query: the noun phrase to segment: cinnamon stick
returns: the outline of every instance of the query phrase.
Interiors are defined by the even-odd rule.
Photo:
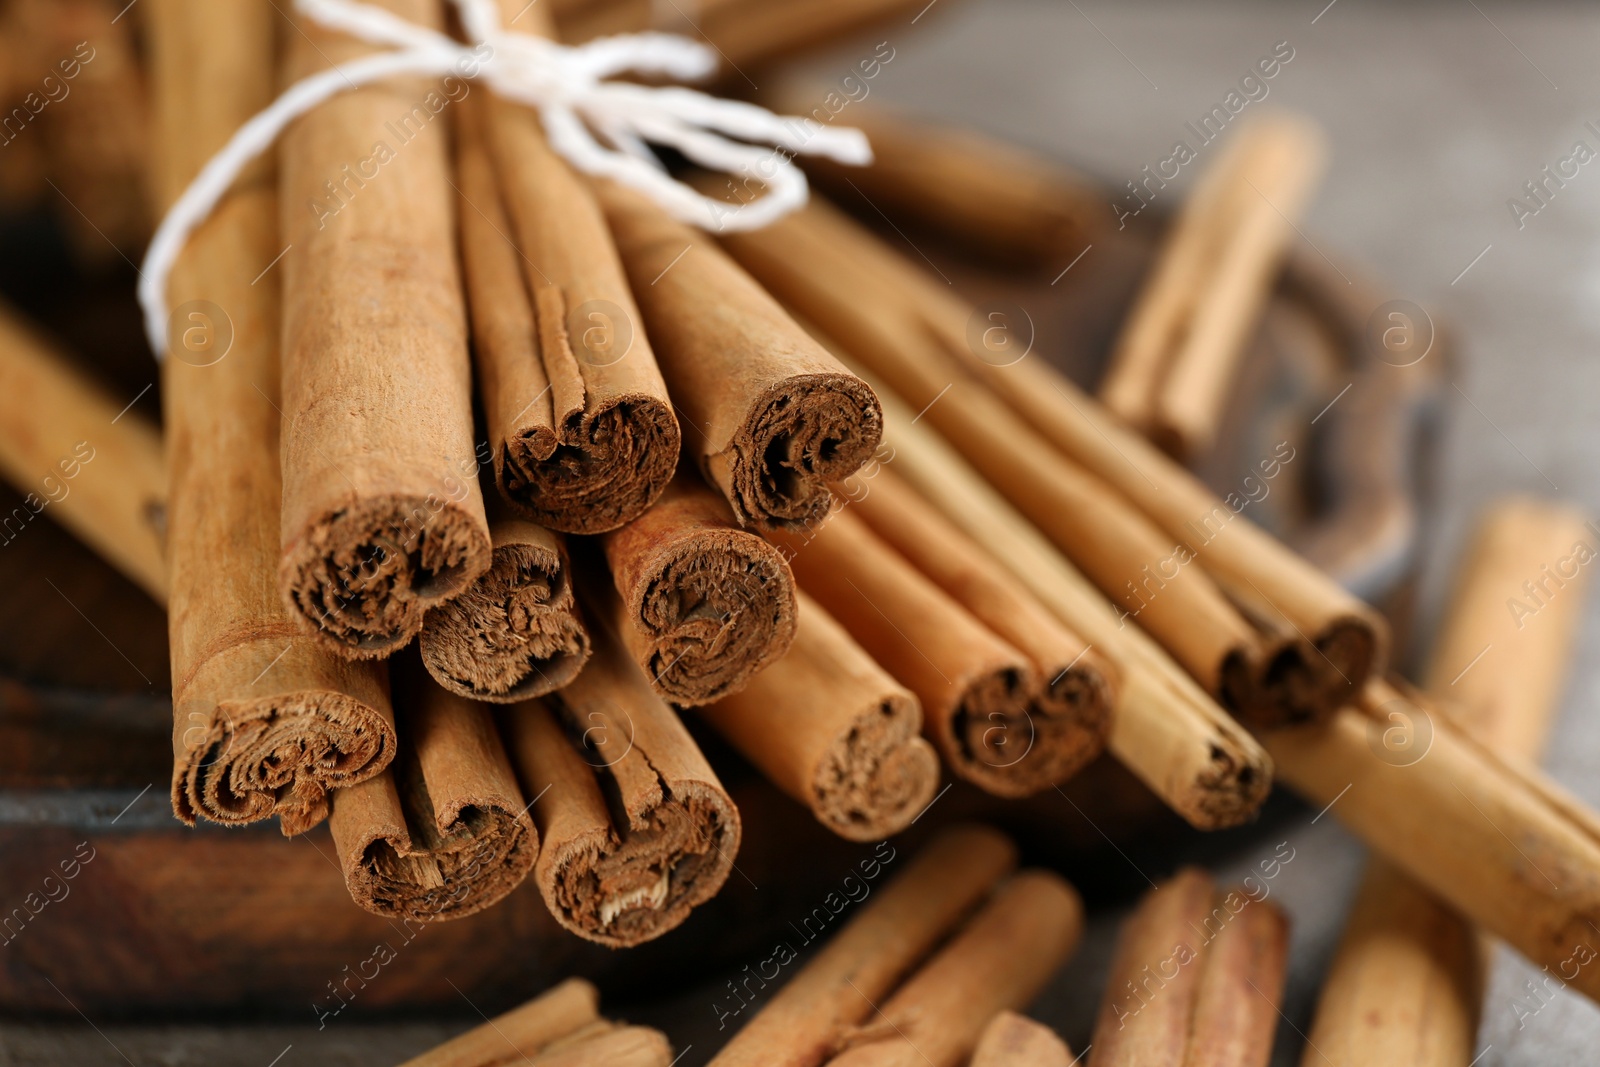
[[[669,1067],[674,1061],[671,1045],[665,1034],[651,1028],[640,1026],[618,1025],[583,1039],[549,1048],[539,1061],[540,1067],[661,1067]]]
[[[0,474],[24,496],[24,503],[0,519],[0,545],[23,535],[39,515],[48,515],[103,557],[159,603],[166,603],[167,570],[160,526],[168,493],[159,427],[135,412],[118,417],[126,403],[110,395],[13,310],[0,304],[0,363],[7,386],[0,393]]]
[[[1287,963],[1288,921],[1278,907],[1239,888],[1220,893],[1205,872],[1189,867],[1146,895],[1121,931],[1092,1041],[1095,1067],[1174,1065],[1178,1067],[1266,1067],[1270,1058]]]
[[[613,529],[637,517],[659,495],[673,474],[681,436],[661,375],[604,220],[586,185],[548,145],[536,112],[501,98],[468,101],[458,143],[463,251],[474,322],[477,365],[499,487],[507,499],[527,517],[553,529],[588,534]],[[517,32],[551,35],[545,8],[500,0],[501,19]]]
[[[938,758],[932,746],[921,737],[922,711],[916,697],[886,672],[821,606],[801,591],[797,597],[797,634],[788,652],[740,691],[698,710],[700,715],[786,794],[807,805],[822,824],[845,838],[861,841],[877,840],[904,829],[932,801],[939,777]]]
[[[1482,517],[1458,578],[1455,596],[1426,671],[1430,689],[1450,701],[1451,720],[1480,741],[1512,759],[1535,760],[1547,732],[1567,670],[1588,576],[1581,560],[1592,559],[1600,541],[1578,512],[1556,505],[1512,497],[1496,504]],[[1382,859],[1369,864],[1320,997],[1309,1041],[1333,1067],[1380,1062],[1402,1062],[1427,1067],[1466,1063],[1473,1056],[1489,945],[1453,910]]]
[[[873,1003],[879,1003],[967,916],[1016,865],[1016,849],[1008,838],[989,828],[965,825],[943,829],[783,986],[711,1061],[712,1067],[816,1067],[837,1051],[853,1028],[874,1016]]]
[[[884,407],[893,471],[1018,579],[1067,627],[1081,634],[1118,667],[1120,686],[1107,743],[1111,752],[1177,813],[1200,829],[1216,829],[1249,820],[1265,799],[1272,780],[1272,763],[1260,745],[1226,713],[1139,627],[1125,624],[1096,588],[946,443],[924,425],[900,399],[880,385],[874,385]]]
[[[868,481],[857,476],[848,495],[851,513],[999,637],[1024,653],[1033,665],[1039,685],[1031,694],[1023,724],[970,720],[959,745],[966,753],[984,753],[978,760],[988,768],[1006,768],[994,781],[1030,792],[1065,781],[1101,752],[1111,725],[1111,711],[1117,696],[1109,662],[1057,619],[1027,588],[895,475],[892,468],[882,468]]]
[[[610,181],[594,184],[660,356],[663,373],[690,430],[688,449],[708,482],[724,493],[739,523],[797,530],[819,519],[831,505],[828,483],[849,476],[872,456],[881,435],[881,412],[871,390],[804,332],[756,281],[736,266],[710,238],[679,223],[641,195]]]
[[[558,534],[525,520],[509,517],[492,522],[493,560],[489,569],[461,595],[428,613],[419,643],[422,660],[438,684],[459,695],[501,704],[546,694],[569,683],[589,659],[589,636],[578,614],[565,545]]]
[[[400,747],[396,762],[377,776],[334,793],[330,828],[348,888],[356,904],[376,914],[422,923],[462,918],[495,904],[523,881],[539,853],[539,837],[488,709],[441,689],[410,663],[404,665],[408,697],[396,710]]]
[[[971,311],[961,319],[961,333],[947,337],[922,306],[921,288],[928,284],[862,228],[813,198],[807,207],[757,232],[726,235],[722,241],[744,266],[844,348],[852,361],[886,381],[1081,567],[1121,609],[1126,619],[1150,631],[1211,694],[1249,721],[1268,724],[1318,718],[1329,714],[1347,689],[1323,664],[1322,656],[1288,627],[1260,633],[1196,562],[1196,550],[1147,518],[1098,472],[1089,472],[1061,453],[1036,429],[1018,422],[1005,403],[964,367],[954,345],[966,352]],[[961,303],[941,291],[938,307]]]
[[[986,1024],[999,1010],[1021,1008],[1033,999],[1074,950],[1083,930],[1082,904],[1073,888],[1052,872],[1028,869],[1010,878],[966,925],[847,1039],[849,1048],[829,1062],[837,1067],[911,1067],[922,1062],[937,1067],[958,1067],[967,1063]]]
[[[725,499],[689,471],[681,471],[661,497],[641,518],[604,536],[602,544],[622,610],[616,626],[630,654],[661,696],[682,707],[706,704],[743,689],[750,679],[784,654],[794,639],[796,618],[794,579],[781,552],[762,538],[739,528]]]
[[[584,979],[570,978],[523,1004],[465,1032],[405,1063],[400,1067],[480,1067],[509,1060],[516,1062],[518,1057],[531,1060],[556,1041],[582,1031],[600,1021],[597,989]]]
[[[985,1027],[980,1036],[971,1061],[971,1067],[1072,1067],[1077,1061],[1064,1041],[1048,1027],[1010,1010],[998,1012]]]
[[[677,715],[657,697],[611,633],[597,625],[593,659],[572,683],[542,704],[534,701],[503,712],[500,720],[545,843],[534,873],[536,882],[556,921],[579,936],[614,947],[627,947],[653,939],[683,923],[693,908],[716,894],[732,870],[741,835],[739,814]]]
[[[1181,460],[1205,454],[1214,444],[1228,395],[1246,345],[1270,296],[1271,287],[1322,166],[1325,150],[1321,133],[1307,121],[1282,113],[1248,122],[1204,176],[1180,212],[1115,346],[1100,392],[1108,409]]]
[[[294,625],[275,589],[282,485],[279,464],[279,298],[276,275],[259,275],[278,253],[274,175],[262,165],[251,170],[190,239],[170,278],[167,299],[175,309],[174,342],[162,367],[170,499],[166,512],[166,543],[171,572],[169,621],[174,707],[172,801],[177,818],[192,825],[200,818],[236,825],[278,815],[285,834],[299,833],[328,818],[328,790],[358,783],[381,771],[395,755],[395,731],[386,670],[331,654]],[[274,10],[255,0],[224,10],[200,0],[159,0],[147,11],[159,145],[154,206],[163,211],[215,150],[274,95]]]
[[[427,610],[462,592],[491,562],[490,538],[477,476],[479,458],[473,444],[470,374],[442,113],[452,89],[437,81],[397,79],[337,95],[292,125],[281,142],[281,238],[294,249],[283,257],[283,503],[279,583],[286,604],[303,629],[350,659],[387,656],[419,633]],[[289,38],[288,76],[295,79],[374,50],[369,45],[301,18]],[[439,0],[379,0],[379,6],[408,21],[435,28],[443,24]]]

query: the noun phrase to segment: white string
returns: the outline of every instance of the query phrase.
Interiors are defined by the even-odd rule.
[[[717,58],[710,49],[687,37],[658,33],[626,34],[570,46],[503,28],[495,0],[453,0],[471,45],[357,0],[296,0],[296,10],[323,26],[393,50],[372,55],[314,74],[292,85],[268,107],[247,121],[205,166],[169,210],[150,241],[137,289],[147,337],[158,360],[168,351],[166,281],[191,232],[208,217],[243,169],[271,146],[290,123],[339,93],[400,75],[478,78],[497,94],[538,109],[551,146],[579,171],[616,180],[649,196],[677,220],[711,230],[736,231],[758,229],[806,203],[806,178],[788,156],[813,153],[858,166],[872,162],[866,137],[857,129],[826,127],[809,118],[780,116],[757,106],[680,87],[656,87],[604,80],[623,71],[691,81],[713,72]],[[646,145],[668,146],[708,170],[753,176],[764,187],[762,197],[739,205],[707,197],[671,177]]]

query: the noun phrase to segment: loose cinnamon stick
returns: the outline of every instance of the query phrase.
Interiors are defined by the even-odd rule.
[[[1288,921],[1277,907],[1238,888],[1220,894],[1207,874],[1191,867],[1147,894],[1121,931],[1092,1041],[1095,1067],[1162,1067],[1265,1067],[1270,1058],[1287,963]]]
[[[459,143],[463,255],[473,312],[478,367],[499,489],[524,515],[552,529],[592,534],[615,528],[640,515],[671,480],[681,436],[661,374],[602,216],[584,182],[550,149],[536,112],[507,100],[487,98],[467,102]],[[501,18],[517,32],[551,35],[545,8],[500,0]]]
[[[1325,152],[1321,132],[1301,118],[1278,114],[1249,122],[1208,171],[1183,208],[1113,350],[1100,393],[1108,409],[1179,459],[1201,456],[1213,446],[1227,397],[1245,347],[1268,299],[1273,282],[1321,167]]]
[[[665,1034],[651,1028],[639,1026],[618,1025],[581,1040],[549,1049],[538,1061],[541,1067],[668,1067],[674,1062],[671,1045]],[[508,1064],[520,1061],[504,1061]]]
[[[968,753],[984,753],[978,760],[988,768],[1005,768],[995,782],[1031,792],[1066,780],[1101,752],[1110,728],[1115,689],[1111,665],[1082,639],[1070,631],[1015,578],[894,474],[892,468],[878,469],[870,481],[853,478],[855,492],[848,493],[851,513],[994,633],[1024,653],[1033,664],[1039,685],[1031,694],[1024,724],[970,720],[959,745]]]
[[[864,906],[727,1044],[711,1062],[712,1067],[816,1067],[837,1051],[852,1028],[874,1016],[873,1004],[879,1003],[978,905],[1016,864],[1016,849],[1007,837],[985,827],[959,826],[944,829]]]
[[[653,338],[674,400],[690,427],[689,447],[707,481],[724,493],[740,523],[797,530],[819,519],[831,505],[828,483],[849,476],[872,456],[881,435],[881,412],[871,390],[803,331],[756,281],[734,264],[707,236],[677,222],[636,192],[603,180],[595,186]]]
[[[1600,817],[1535,771],[1516,768],[1451,725],[1447,714],[1385,683],[1370,682],[1359,705],[1344,709],[1325,725],[1272,731],[1262,736],[1283,781],[1317,807],[1326,807],[1384,858],[1471,921],[1500,936],[1535,963],[1572,976],[1569,984],[1592,998],[1600,998],[1600,968],[1581,965],[1600,954]],[[1431,737],[1423,759],[1396,759],[1385,747],[1384,734],[1402,723]]]
[[[549,699],[549,709],[535,701],[506,711],[500,719],[545,843],[535,871],[535,880],[556,921],[581,937],[614,947],[627,947],[653,939],[683,923],[692,909],[718,892],[732,869],[741,834],[739,814],[677,715],[657,697],[612,634],[596,626],[594,658],[571,684]]]
[[[123,406],[10,308],[0,304],[0,363],[7,386],[0,393],[0,474],[24,495],[24,504],[0,519],[0,544],[21,536],[40,515],[50,516],[103,557],[159,603],[166,603],[167,572],[160,526],[168,491],[159,428],[135,412],[118,417]]]
[[[905,280],[911,269],[864,230],[814,198],[807,207],[757,232],[727,235],[722,240],[744,266],[841,345],[854,363],[881,377],[908,402],[1079,565],[1122,608],[1125,616],[1151,632],[1210,692],[1252,723],[1276,724],[1326,716],[1345,694],[1345,687],[1321,666],[1321,656],[1288,627],[1260,634],[1195,562],[1196,550],[1154,524],[1110,484],[1058,452],[1042,434],[1017,420],[1004,403],[965,369],[953,346],[966,351],[968,314],[955,337],[942,335],[921,305],[921,279]],[[939,307],[960,302],[941,292]]]
[[[191,825],[199,818],[236,825],[278,815],[285,834],[302,832],[328,817],[327,790],[360,782],[381,771],[394,756],[395,732],[385,670],[332,655],[295,626],[276,591],[280,505],[278,278],[259,274],[277,253],[277,195],[269,169],[253,169],[191,237],[170,278],[167,297],[175,311],[174,343],[162,367],[170,502],[166,510],[166,541],[172,576],[169,605],[174,707],[172,802],[176,816]],[[223,9],[200,0],[158,0],[147,12],[159,141],[156,208],[163,211],[215,150],[274,95],[274,10],[257,0]]]
[[[1450,701],[1451,719],[1487,746],[1514,759],[1535,759],[1547,732],[1567,670],[1588,577],[1582,559],[1593,559],[1598,539],[1580,514],[1556,505],[1514,498],[1497,503],[1483,516],[1459,576],[1455,596],[1427,670],[1430,689]],[[1463,1064],[1472,1059],[1489,945],[1454,911],[1382,859],[1369,864],[1321,994],[1309,1042],[1334,1067],[1393,1061],[1428,1067]],[[1534,614],[1518,614],[1515,603]]]
[[[1200,829],[1216,829],[1249,820],[1270,791],[1273,765],[1263,749],[1137,626],[1124,625],[1110,604],[1046,539],[891,392],[876,385],[886,416],[886,441],[893,454],[892,469],[1017,578],[1069,628],[1080,633],[1119,667],[1120,688],[1107,745],[1113,754],[1181,816]]]
[[[564,981],[529,1001],[406,1062],[400,1067],[481,1067],[521,1057],[530,1061],[552,1043],[581,1031],[600,1021],[597,990],[587,981],[575,978]]]
[[[446,151],[443,87],[434,81],[399,79],[337,95],[298,121],[281,140],[281,238],[294,249],[283,257],[283,492],[280,588],[291,613],[307,632],[350,659],[387,656],[420,632],[426,610],[460,593],[491,564],[491,548],[472,436],[471,384]],[[349,36],[302,19],[290,36],[288,74],[295,79],[374,50]],[[439,0],[379,0],[379,6],[409,21],[432,27],[443,24]]]
[[[493,563],[461,596],[429,612],[419,642],[422,660],[438,684],[459,695],[497,703],[509,703],[548,693],[569,683],[589,659],[589,636],[579,616],[572,587],[570,562],[560,535],[523,519],[506,517],[492,523]]]
[[[539,838],[488,709],[440,689],[418,669],[406,663],[407,697],[397,709],[400,752],[394,764],[376,777],[334,793],[330,828],[352,898],[362,907],[382,916],[424,922],[463,918],[496,903],[523,881],[539,853]]]
[[[699,714],[785,793],[807,805],[825,826],[850,840],[871,841],[904,829],[933,798],[939,777],[938,758],[932,746],[921,737],[922,711],[916,697],[886,672],[821,606],[802,592],[798,594],[796,638],[787,653],[740,691],[699,710]]]
[[[791,564],[803,589],[823,606],[879,664],[917,696],[924,712],[924,728],[947,765],[958,775],[1002,796],[1027,795],[1050,783],[1037,780],[1037,763],[1031,750],[1020,760],[1004,748],[1007,739],[1021,740],[1029,735],[1031,697],[1044,686],[1032,661],[980,622],[896,552],[846,508],[833,516],[808,540],[796,535],[778,535],[777,542],[791,553]]]
[[[998,1012],[985,1027],[975,1048],[970,1067],[1073,1067],[1076,1061],[1066,1043],[1048,1027],[1010,1010]]]
[[[903,1067],[924,1063],[939,1067],[958,1067],[967,1063],[987,1022],[1000,1010],[1021,1008],[1034,998],[1076,947],[1083,928],[1082,904],[1073,888],[1052,872],[1031,870],[1019,873],[1005,883],[963,929],[848,1038],[849,1048],[830,1062],[837,1067]]]
[[[780,551],[757,535],[739,528],[726,501],[690,471],[681,471],[658,501],[640,518],[601,539],[622,610],[616,626],[631,655],[657,692],[676,705],[691,706],[709,703],[742,689],[750,679],[784,654],[794,639],[796,618],[794,579]]]

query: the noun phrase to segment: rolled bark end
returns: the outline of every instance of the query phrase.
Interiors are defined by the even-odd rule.
[[[553,859],[553,910],[559,922],[588,939],[613,947],[630,947],[657,937],[681,924],[695,907],[715,894],[730,873],[738,840],[738,816],[723,792],[690,781],[669,792],[664,790],[653,805],[630,817],[631,825],[619,834],[595,835],[574,840]]]
[[[1229,655],[1222,667],[1222,700],[1251,726],[1265,729],[1323,721],[1357,696],[1358,687],[1374,668],[1378,651],[1378,636],[1367,621],[1350,615],[1333,620],[1310,641],[1296,634],[1270,643],[1254,654],[1242,650]]]
[[[796,632],[796,605],[793,581],[779,551],[757,536],[739,531],[706,530],[666,550],[636,586],[626,614],[649,639],[647,656],[640,657],[641,666],[658,692],[678,705],[695,706],[710,703],[737,690],[788,650]]]
[[[1187,794],[1180,808],[1196,827],[1209,830],[1222,829],[1249,822],[1255,817],[1271,788],[1273,776],[1272,761],[1261,750],[1246,750],[1225,736],[1217,735],[1209,746],[1209,765],[1183,792]]]
[[[846,732],[833,741],[818,764],[812,786],[813,810],[821,821],[840,836],[857,841],[880,840],[905,828],[932,799],[939,780],[939,762],[934,748],[919,735],[922,714],[913,696],[903,692],[890,695],[854,718]]]
[[[556,531],[591,535],[613,529],[637,518],[662,491],[674,474],[680,445],[680,429],[668,403],[648,395],[625,396],[589,415],[579,410],[565,421],[558,435],[545,431],[512,436],[503,443],[503,462],[497,465],[501,493],[527,517]]]
[[[1097,668],[1070,665],[1054,667],[1052,676],[1031,702],[1019,707],[1013,701],[978,715],[964,707],[955,724],[957,742],[964,757],[962,773],[998,796],[1025,797],[1069,779],[1103,751],[1111,724],[1111,698],[1109,682]]]
[[[711,480],[723,488],[741,524],[801,530],[825,517],[832,499],[827,483],[848,477],[870,459],[882,438],[882,410],[868,384],[848,373],[814,373],[789,377],[758,398],[732,440],[728,452],[707,458]]]
[[[560,551],[538,542],[496,544],[490,569],[463,594],[430,612],[419,642],[422,659],[435,680],[452,693],[488,702],[509,703],[551,692],[571,682],[590,655],[590,639],[575,610],[569,567]]]
[[[397,745],[391,716],[342,692],[304,692],[251,701],[226,702],[217,705],[205,738],[175,760],[172,793],[174,812],[181,821],[193,826],[199,817],[230,826],[253,822],[278,814],[287,837],[302,833],[326,819],[329,811],[328,791],[355,784],[382,770],[392,759]]]
[[[470,915],[499,901],[522,882],[537,857],[537,842],[516,812],[495,806],[470,806],[439,825],[436,846],[417,850],[401,839],[386,837],[373,840],[362,853],[359,866],[347,875],[347,884],[361,906],[380,915],[423,921],[444,921]]]
[[[390,655],[420,632],[427,609],[456,595],[491,565],[491,548],[484,523],[461,506],[431,497],[392,495],[359,500],[355,505],[325,515],[285,549],[280,568],[280,584],[288,609],[304,629],[346,658],[375,658]]]

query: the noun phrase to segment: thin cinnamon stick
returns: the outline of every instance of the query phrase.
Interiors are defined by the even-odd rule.
[[[395,753],[395,731],[386,670],[332,655],[293,624],[275,588],[281,503],[277,277],[259,275],[277,253],[277,196],[270,170],[258,166],[191,237],[170,278],[167,297],[175,310],[174,342],[162,368],[170,502],[166,510],[166,542],[172,577],[169,605],[174,707],[172,801],[177,818],[192,825],[199,818],[237,825],[277,815],[285,834],[302,832],[328,817],[328,790],[357,783],[383,770]],[[163,210],[228,136],[274,95],[274,10],[255,0],[224,10],[200,0],[158,0],[147,12],[159,141],[156,207]]]
[[[603,218],[585,184],[549,146],[536,112],[500,98],[467,101],[459,142],[463,255],[473,312],[478,372],[500,490],[525,516],[558,531],[598,534],[634,519],[659,495],[673,474],[681,436],[664,383]],[[501,19],[516,32],[551,35],[545,8],[500,0]]]
[[[653,338],[674,400],[690,427],[688,448],[708,482],[723,492],[740,523],[795,530],[818,520],[831,505],[828,483],[849,476],[872,456],[881,435],[881,412],[871,390],[805,333],[756,281],[734,264],[707,236],[677,222],[640,194],[609,181],[594,184]]]
[[[692,909],[718,892],[733,866],[741,834],[739,814],[677,715],[657,697],[612,634],[596,626],[594,658],[571,684],[549,698],[549,707],[533,702],[506,710],[500,720],[545,843],[535,871],[535,881],[557,922],[581,937],[614,947],[628,947],[655,938],[681,924]]]
[[[709,703],[742,689],[750,679],[784,654],[794,639],[796,616],[794,579],[780,551],[756,534],[740,529],[725,499],[685,469],[644,515],[601,540],[622,610],[616,626],[632,657],[660,695],[678,705],[691,706]]]
[[[1021,1008],[1034,998],[1076,947],[1083,928],[1082,904],[1073,888],[1052,872],[1028,869],[1010,878],[966,925],[847,1039],[850,1047],[830,1062],[840,1067],[906,1067],[920,1063],[941,1067],[966,1065],[986,1024],[1000,1010]]]
[[[777,542],[791,553],[791,564],[803,589],[828,611],[873,658],[916,695],[923,708],[925,730],[945,762],[958,775],[1003,796],[1027,795],[1050,783],[1037,781],[1035,751],[1018,758],[1005,749],[1007,739],[1016,739],[1019,751],[1029,733],[1031,697],[1044,686],[1032,660],[985,626],[890,547],[847,508],[832,516],[809,540],[795,535],[777,535]]]
[[[820,606],[801,591],[797,599],[797,631],[789,651],[740,691],[698,710],[701,716],[785,793],[808,806],[824,826],[851,840],[870,841],[903,830],[933,798],[939,777],[938,758],[932,746],[921,737],[922,711],[916,697],[890,675]]]
[[[477,476],[480,461],[473,443],[469,366],[443,120],[447,86],[418,79],[398,79],[337,95],[296,122],[281,143],[281,238],[294,249],[283,257],[283,505],[279,583],[286,604],[303,629],[348,658],[386,657],[420,632],[426,610],[460,593],[491,564],[490,538]],[[300,19],[289,41],[288,75],[295,79],[374,50],[349,36]],[[378,5],[410,22],[432,27],[443,24],[439,0],[380,0]]]
[[[1370,682],[1359,705],[1344,709],[1325,725],[1272,731],[1262,736],[1283,781],[1317,807],[1325,807],[1385,859],[1470,920],[1502,938],[1535,963],[1571,976],[1569,984],[1592,998],[1600,998],[1600,969],[1580,964],[1600,954],[1600,817],[1535,771],[1516,768],[1451,725],[1448,716],[1419,695],[1403,693],[1386,683]],[[1423,759],[1397,759],[1385,745],[1385,735],[1399,725],[1430,739]]]
[[[1276,906],[1241,889],[1219,892],[1205,872],[1190,867],[1146,895],[1122,928],[1092,1040],[1096,1067],[1173,1065],[1179,1067],[1265,1067],[1270,1058],[1287,963],[1288,921]]]
[[[552,1043],[581,1031],[599,1021],[597,989],[585,980],[573,978],[564,981],[529,1001],[486,1022],[406,1062],[400,1067],[480,1067],[509,1060],[517,1062],[518,1057],[531,1060]]]
[[[711,1062],[714,1067],[816,1067],[837,1051],[851,1029],[874,1016],[872,1004],[879,1003],[978,905],[1016,864],[1016,848],[1007,837],[985,827],[959,826],[944,829],[863,907],[727,1044]]]
[[[1514,498],[1498,502],[1482,517],[1458,578],[1455,596],[1426,671],[1431,690],[1449,700],[1452,722],[1510,759],[1535,759],[1547,732],[1567,670],[1588,576],[1583,560],[1592,560],[1600,541],[1580,514],[1561,506]],[[1464,1064],[1473,1057],[1489,945],[1458,914],[1382,859],[1370,862],[1321,993],[1309,1041],[1333,1067],[1401,1061],[1426,1067]]]
[[[875,384],[886,415],[886,441],[893,453],[892,470],[1023,583],[1064,625],[1081,634],[1119,668],[1120,687],[1107,744],[1113,754],[1181,816],[1200,829],[1215,829],[1249,820],[1265,799],[1272,780],[1272,763],[1260,745],[1224,711],[1139,627],[1125,624],[1096,588],[946,443],[924,425],[897,396]]]
[[[0,519],[0,545],[22,536],[40,515],[48,515],[103,557],[159,603],[166,603],[167,570],[160,526],[167,496],[167,482],[159,427],[135,412],[117,418],[125,405],[88,376],[12,309],[0,304],[0,364],[7,383],[0,396],[0,474],[24,496],[24,503]]]
[[[524,880],[539,853],[539,837],[488,709],[441,689],[410,663],[404,665],[408,696],[396,710],[400,747],[396,763],[371,779],[334,793],[330,827],[346,882],[355,903],[375,914],[424,923],[465,917],[496,903]]]
[[[1013,576],[895,475],[891,467],[878,469],[870,481],[852,478],[854,492],[848,492],[851,513],[994,633],[1024,653],[1033,664],[1039,685],[1030,695],[1025,722],[1017,729],[996,719],[969,722],[960,743],[967,753],[983,753],[978,761],[990,768],[1005,768],[995,782],[1031,792],[1065,781],[1101,752],[1111,725],[1111,711],[1116,699],[1112,668],[1107,660],[1066,627]]]
[[[548,693],[569,683],[589,659],[589,636],[579,616],[572,587],[570,562],[560,535],[523,519],[507,517],[492,522],[493,563],[463,594],[428,613],[419,643],[422,660],[438,684],[459,695],[497,703],[509,703]]]
[[[985,1027],[980,1036],[971,1061],[971,1067],[1072,1067],[1076,1060],[1066,1043],[1049,1027],[1009,1010],[998,1012]]]
[[[1321,167],[1325,152],[1321,132],[1304,120],[1283,113],[1250,121],[1208,171],[1183,207],[1113,350],[1100,393],[1108,409],[1179,459],[1201,456],[1214,445],[1225,403],[1245,347],[1270,294],[1270,289]]]
[[[1313,719],[1330,713],[1347,689],[1321,665],[1322,657],[1292,631],[1260,633],[1196,563],[1195,549],[1158,527],[1114,487],[1061,454],[1038,430],[1018,422],[1006,405],[965,367],[951,345],[967,350],[970,309],[954,337],[941,334],[921,305],[923,280],[861,227],[813,198],[807,207],[757,232],[726,235],[722,241],[743,265],[843,347],[854,363],[885,380],[1062,549],[1122,608],[1124,616],[1151,632],[1209,691],[1249,721],[1267,724]],[[941,292],[939,307],[961,303]]]

